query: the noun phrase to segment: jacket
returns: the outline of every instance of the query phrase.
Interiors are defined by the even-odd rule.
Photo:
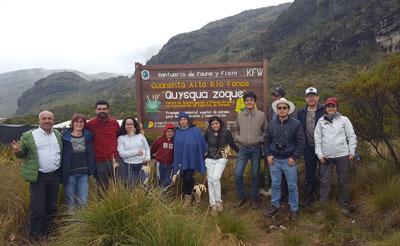
[[[241,112],[237,115],[237,119],[238,135],[236,136],[236,140],[240,146],[247,146],[259,144],[263,142],[263,134],[268,124],[264,113],[260,111],[256,110],[250,112],[246,110],[246,111]]]
[[[308,143],[307,138],[306,130],[307,126],[306,124],[307,114],[307,108],[308,106],[305,107],[300,109],[297,114],[297,118],[300,122],[302,124],[303,130],[305,134],[305,141],[306,145]],[[318,104],[317,109],[315,113],[315,125],[316,125],[319,119],[324,115],[324,111],[325,111],[324,105],[320,104]]]
[[[182,170],[191,169],[196,170],[202,173],[206,172],[204,157],[205,157],[206,145],[204,138],[199,128],[194,126],[183,129],[177,127],[174,139],[174,155],[173,170],[173,174],[177,174],[178,170]]]
[[[62,162],[61,168],[62,168],[62,180],[63,185],[67,185],[68,178],[70,170],[71,164],[72,154],[73,150],[71,141],[72,135],[71,137],[72,129],[68,129],[64,134],[62,138],[63,147]],[[86,128],[83,132],[84,140],[85,138],[87,157],[88,162],[87,164],[89,175],[95,175],[96,169],[96,165],[94,157],[93,142],[93,134],[89,132]]]
[[[21,175],[25,181],[30,182],[36,182],[38,178],[39,168],[39,163],[37,149],[32,133],[35,129],[26,132],[22,134],[20,141],[20,151],[15,155],[19,158],[24,159],[21,166],[20,171]],[[61,133],[56,130],[57,129],[52,129],[52,130],[56,137],[59,144],[61,153],[62,153]]]
[[[278,159],[288,159],[286,158],[298,159],[303,152],[305,143],[303,128],[302,128],[300,123],[296,118],[289,117],[281,123],[278,117],[270,122],[266,131],[264,142],[264,155],[268,156],[272,155]]]
[[[222,154],[220,150],[227,145],[231,146],[237,153],[239,152],[239,148],[238,147],[235,143],[232,136],[231,132],[226,128],[224,127],[216,136],[213,131],[210,127],[207,127],[207,128],[204,135],[205,140],[207,144],[207,151],[206,158],[214,159],[218,159],[223,158]]]
[[[339,114],[338,117],[333,118],[332,122],[328,120],[324,117],[320,118],[317,123],[314,134],[315,146],[315,152],[319,159],[323,158],[331,158],[342,157],[350,154],[355,155],[355,151],[357,142],[355,133],[352,125],[349,119],[345,116]]]
[[[160,137],[152,144],[150,151],[151,149],[151,156],[155,155],[155,159],[159,162],[163,164],[172,164],[173,162],[173,152],[174,150],[173,139],[169,139],[164,135]]]

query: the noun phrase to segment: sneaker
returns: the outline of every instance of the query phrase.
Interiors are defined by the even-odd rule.
[[[216,216],[218,212],[217,207],[217,205],[210,205],[211,209],[211,215]]]
[[[298,212],[296,211],[291,211],[289,212],[289,216],[288,216],[290,221],[297,221],[298,217]]]
[[[246,203],[247,199],[245,197],[242,201],[241,199],[237,204],[236,203],[234,207],[236,208],[240,208],[241,207]]]
[[[275,214],[279,212],[279,208],[275,207],[276,206],[271,205],[270,209],[267,210],[265,214],[267,217],[271,217],[275,215]]]
[[[340,210],[340,211],[344,216],[348,216],[350,213],[348,208],[344,207],[343,206]]]
[[[221,203],[217,203],[216,208],[218,213],[219,211],[220,213],[223,212],[223,204]]]
[[[189,207],[191,203],[192,199],[192,195],[188,195],[186,194],[184,195],[184,199],[183,206],[185,207]]]

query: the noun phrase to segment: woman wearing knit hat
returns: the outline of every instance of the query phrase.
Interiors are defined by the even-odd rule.
[[[314,133],[315,147],[315,152],[321,162],[320,169],[321,180],[320,191],[320,202],[323,203],[327,202],[330,190],[333,167],[335,165],[339,183],[341,210],[345,214],[349,213],[348,209],[350,200],[349,197],[349,162],[354,158],[357,141],[352,125],[349,119],[338,112],[338,102],[336,98],[328,98],[325,103],[325,115],[318,120]]]
[[[174,183],[178,174],[182,174],[183,183],[184,205],[189,206],[192,200],[192,195],[194,184],[194,180],[193,175],[196,170],[204,174],[206,170],[204,160],[206,148],[206,143],[200,129],[193,125],[187,113],[181,111],[178,115],[178,125],[174,139],[174,144],[173,181]]]

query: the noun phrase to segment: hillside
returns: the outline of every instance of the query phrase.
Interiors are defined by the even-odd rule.
[[[270,62],[270,81],[273,86],[278,85],[288,88],[288,95],[298,96],[299,101],[305,87],[311,85],[325,88],[323,95],[331,95],[335,93],[337,84],[351,79],[355,72],[377,61],[387,52],[400,51],[400,1],[392,0],[356,0],[352,1],[340,0],[296,0],[291,4],[246,11],[235,16],[211,23],[200,29],[189,33],[177,35],[169,40],[163,47],[158,54],[149,60],[148,64],[208,63],[221,62],[258,61],[264,58],[268,58]],[[258,27],[255,32],[247,32],[254,26]]]
[[[80,112],[89,115],[93,115],[94,111],[94,105],[97,100],[104,99],[108,100],[113,107],[115,114],[122,114],[127,112],[132,113],[134,106],[134,102],[133,95],[135,94],[133,82],[129,77],[123,76],[108,78],[110,79],[89,81],[72,72],[60,72],[54,73],[46,77],[35,82],[34,86],[23,93],[18,99],[18,106],[17,115],[20,116],[32,114],[36,114],[41,110],[47,109],[55,111],[57,121],[68,120],[74,112]]]
[[[108,73],[88,74],[81,72],[73,70],[63,70],[59,69],[53,70],[38,68],[32,69],[19,70],[0,74],[0,85],[2,89],[0,91],[0,117],[10,117],[15,115],[18,106],[17,103],[17,99],[21,96],[23,92],[32,87],[36,81],[56,72],[67,71],[71,71],[77,74],[83,78],[87,80],[96,80],[105,79],[118,76],[117,74]]]
[[[247,56],[255,45],[254,41],[267,29],[280,14],[290,6],[290,2],[277,6],[248,10],[236,15],[212,22],[200,29],[192,32],[180,34],[170,39],[162,48],[159,53],[150,59],[146,64],[193,63],[212,63],[234,61],[248,60]]]

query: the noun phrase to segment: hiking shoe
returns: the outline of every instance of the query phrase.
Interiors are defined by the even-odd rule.
[[[341,213],[345,216],[349,216],[350,213],[348,208],[344,207],[343,206],[340,210]]]
[[[298,212],[296,211],[291,211],[290,210],[289,215],[288,217],[290,221],[297,221],[298,217]]]
[[[212,216],[216,216],[218,212],[217,209],[217,205],[211,205],[211,214]]]
[[[220,213],[223,212],[223,204],[221,203],[217,203],[216,208],[218,213],[219,211]]]
[[[236,203],[234,207],[236,208],[240,208],[241,207],[246,203],[247,199],[245,197],[242,201],[241,199],[237,204]]]
[[[267,217],[271,217],[275,215],[275,214],[279,212],[279,208],[275,207],[276,206],[271,205],[271,207],[267,210],[265,214]]]
[[[185,207],[189,207],[191,203],[192,199],[192,195],[188,195],[186,194],[184,195],[184,199],[183,206]]]

